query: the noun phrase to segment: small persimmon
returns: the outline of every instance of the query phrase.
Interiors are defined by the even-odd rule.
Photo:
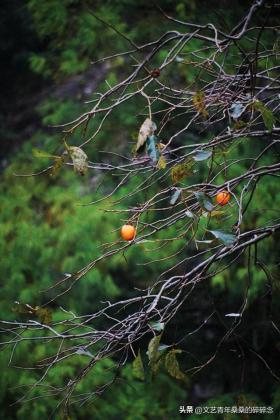
[[[135,227],[129,224],[124,224],[126,225],[123,225],[120,232],[122,239],[126,241],[130,241],[133,240],[136,234],[136,230]]]
[[[217,204],[221,205],[222,206],[226,205],[229,202],[230,198],[230,193],[227,191],[221,191],[223,192],[219,192],[216,196],[216,200]]]

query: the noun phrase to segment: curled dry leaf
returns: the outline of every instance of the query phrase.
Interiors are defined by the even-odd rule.
[[[188,381],[187,376],[181,371],[176,355],[182,353],[182,350],[178,349],[172,349],[172,350],[168,352],[165,358],[165,365],[166,369],[171,376],[179,380],[182,380],[186,382]]]
[[[138,140],[136,146],[136,152],[144,145],[148,137],[153,135],[153,134],[156,129],[156,125],[151,119],[147,118],[146,119],[142,125],[141,125],[138,136]]]
[[[72,146],[68,148],[68,152],[73,162],[75,172],[76,170],[80,175],[84,175],[86,172],[88,168],[88,158],[86,154],[81,148],[73,146]]]

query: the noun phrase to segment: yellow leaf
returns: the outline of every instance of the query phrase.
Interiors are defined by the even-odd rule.
[[[211,217],[222,217],[220,216],[224,215],[225,212],[221,210],[214,210],[210,212]]]
[[[184,177],[192,174],[191,167],[192,167],[194,163],[189,161],[187,161],[180,164],[175,165],[171,170],[171,177],[174,184],[175,184],[182,180]]]
[[[157,163],[157,169],[165,169],[167,164],[165,157],[162,155],[161,155]]]
[[[205,96],[204,92],[200,91],[199,91],[192,97],[193,104],[195,108],[203,117],[207,118],[209,115],[209,114],[206,109],[205,104]]]
[[[53,176],[55,176],[61,168],[62,167],[63,159],[62,157],[57,157],[54,162],[50,175]]]
[[[160,142],[158,144],[158,148],[160,151],[164,149],[165,148],[165,144],[164,144]]]

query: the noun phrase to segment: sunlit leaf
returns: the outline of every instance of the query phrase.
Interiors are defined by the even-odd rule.
[[[191,157],[196,161],[203,161],[211,157],[212,156],[212,152],[211,151],[207,151],[199,150]]]
[[[221,231],[213,230],[215,231],[210,231],[212,234],[214,236],[227,247],[229,247],[233,245],[236,241],[236,236],[232,234],[225,233]]]
[[[145,375],[144,370],[143,363],[140,351],[139,349],[137,357],[134,360],[132,364],[133,374],[135,377],[141,380],[145,380]]]
[[[49,153],[39,149],[34,148],[33,150],[32,148],[32,153],[34,157],[39,158],[48,158],[50,159],[57,158],[59,157],[51,154],[49,154]]]
[[[170,200],[170,205],[172,205],[176,204],[176,203],[181,195],[182,190],[180,188],[176,188],[173,193]]]
[[[182,353],[182,350],[177,349],[173,349],[166,354],[165,359],[165,365],[166,369],[171,376],[179,380],[187,381],[187,377],[186,376],[180,369],[178,361],[176,355]]]
[[[141,126],[139,131],[138,138],[136,146],[136,152],[144,145],[149,136],[152,136],[157,128],[156,125],[151,119],[147,118],[146,119],[144,122]]]

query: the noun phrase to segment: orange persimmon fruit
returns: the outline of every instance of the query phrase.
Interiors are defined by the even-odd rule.
[[[129,224],[124,224],[126,225],[123,225],[120,232],[122,239],[126,241],[130,241],[133,240],[136,234],[136,230],[135,227]]]
[[[221,205],[222,206],[226,205],[229,202],[230,198],[230,193],[226,191],[221,191],[223,192],[219,192],[216,196],[216,200],[217,204]]]

